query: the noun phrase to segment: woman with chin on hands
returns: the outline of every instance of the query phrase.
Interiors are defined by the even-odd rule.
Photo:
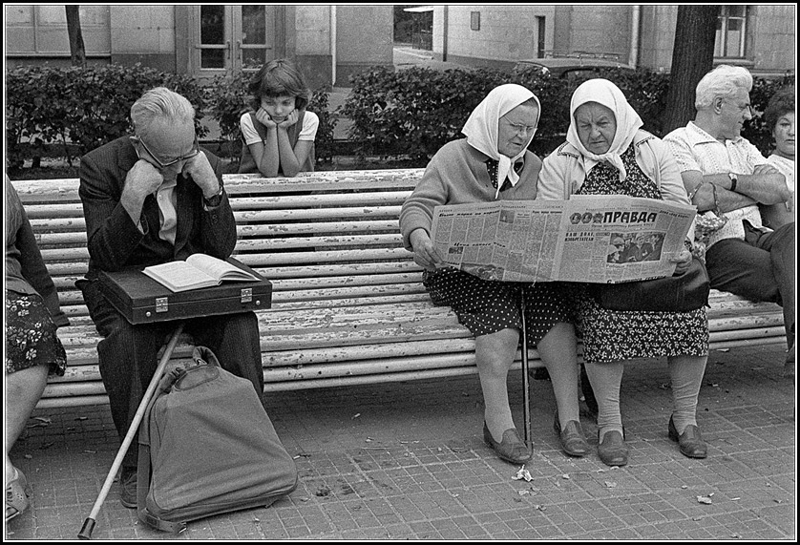
[[[243,139],[242,156],[238,173],[259,173],[266,177],[286,176],[293,177],[302,172],[313,172],[315,159],[314,143],[319,124],[319,116],[306,110],[311,94],[301,74],[292,63],[284,59],[277,59],[266,64],[257,72],[248,88],[253,97],[252,111],[244,113],[239,120]]]
[[[577,293],[578,327],[583,339],[585,368],[598,403],[598,455],[607,466],[627,465],[629,451],[625,442],[619,402],[619,395],[625,360],[637,358],[667,357],[672,384],[673,412],[668,424],[668,436],[679,443],[680,452],[690,458],[705,458],[707,449],[696,423],[696,406],[707,359],[709,335],[705,308],[683,312],[615,311],[602,308],[583,284]],[[640,129],[643,123],[617,86],[605,79],[593,79],[581,84],[573,94],[570,107],[571,121],[565,142],[545,159],[539,178],[538,199],[567,200],[572,195],[623,195],[663,200],[690,205],[677,164],[667,146],[658,138]],[[677,264],[674,276],[687,272],[692,258],[690,252],[693,236],[690,232],[686,248],[673,259]]]
[[[589,451],[579,421],[578,408],[576,340],[564,286],[558,283],[525,284],[485,280],[451,267],[445,267],[430,238],[434,206],[451,204],[471,204],[504,200],[531,200],[536,198],[536,185],[542,161],[527,149],[535,133],[541,109],[538,99],[528,90],[513,83],[494,88],[473,111],[462,130],[466,138],[447,143],[431,159],[420,182],[401,208],[400,225],[405,247],[414,252],[416,262],[425,268],[423,282],[435,304],[452,307],[459,319],[475,335],[476,361],[485,404],[483,433],[485,441],[506,461],[519,464],[529,460],[532,454],[517,432],[509,406],[507,377],[517,350],[521,325],[519,296],[525,294],[527,337],[535,344],[552,380],[557,406],[554,424],[565,453],[581,457]]]

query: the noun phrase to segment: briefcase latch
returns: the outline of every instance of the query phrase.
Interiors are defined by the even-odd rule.
[[[244,288],[242,289],[241,290],[241,297],[240,301],[242,304],[251,302],[253,293],[252,292],[252,288]]]
[[[155,299],[155,309],[156,313],[168,312],[168,297],[159,297]]]

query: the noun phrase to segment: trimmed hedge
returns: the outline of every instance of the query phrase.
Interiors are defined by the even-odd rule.
[[[198,123],[204,116],[205,102],[203,93],[191,77],[165,73],[138,65],[125,67],[113,65],[55,68],[47,65],[19,66],[9,69],[6,74],[7,154],[7,169],[20,168],[25,158],[37,153],[37,148],[44,144],[62,144],[64,158],[72,165],[73,154],[71,144],[76,147],[80,155],[131,132],[130,107],[148,89],[159,86],[167,87],[185,96],[196,108],[198,136],[203,137],[208,131]],[[32,143],[34,147],[24,145],[24,141]]]
[[[416,67],[397,71],[383,66],[351,77],[352,89],[344,105],[333,112],[329,112],[329,88],[316,89],[308,108],[321,118],[316,140],[317,162],[331,161],[335,154],[333,131],[341,115],[353,121],[348,133],[361,160],[367,155],[409,157],[420,167],[446,142],[462,137],[460,130],[473,109],[493,87],[505,83],[519,83],[535,93],[543,105],[538,132],[530,148],[542,157],[562,142],[569,124],[569,104],[574,89],[588,77],[553,78],[538,71],[506,72],[483,69],[439,71]],[[43,65],[10,67],[6,72],[7,155],[6,168],[12,170],[21,168],[25,159],[41,155],[43,145],[60,145],[69,164],[76,157],[131,131],[129,115],[131,105],[148,89],[163,85],[187,97],[196,108],[198,137],[206,136],[208,129],[199,123],[207,112],[219,125],[229,156],[238,158],[241,148],[239,117],[249,107],[248,74],[219,77],[203,89],[189,76],[164,73],[138,65],[126,66],[112,65],[60,68]],[[613,69],[600,72],[595,77],[604,77],[616,83],[645,122],[645,129],[662,137],[661,122],[670,76],[641,69],[634,71]],[[772,138],[761,117],[770,97],[781,87],[794,84],[793,76],[775,80],[756,78],[750,100],[757,114],[744,128],[742,134],[766,155],[772,150]]]
[[[340,113],[354,122],[348,136],[359,144],[357,151],[360,155],[409,155],[424,164],[445,142],[463,137],[460,131],[473,109],[493,87],[506,83],[516,83],[526,87],[536,94],[542,105],[539,128],[530,148],[541,157],[562,143],[569,125],[569,107],[572,94],[579,84],[592,77],[603,77],[617,84],[644,122],[644,129],[658,136],[663,136],[662,119],[669,83],[669,75],[641,69],[635,71],[616,69],[603,70],[592,76],[554,78],[535,69],[517,73],[482,69],[437,71],[426,68],[412,68],[395,72],[387,68],[377,68],[351,77],[352,90]],[[751,100],[757,115],[746,124],[742,134],[766,155],[771,151],[772,137],[761,118],[769,98],[783,85],[794,85],[794,78],[788,76],[778,80],[755,79]]]

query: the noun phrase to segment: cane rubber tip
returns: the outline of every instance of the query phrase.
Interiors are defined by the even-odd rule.
[[[91,540],[91,536],[96,522],[93,518],[87,518],[84,522],[82,528],[78,534],[78,538],[82,540]]]

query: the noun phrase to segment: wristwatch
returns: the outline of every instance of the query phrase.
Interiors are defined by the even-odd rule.
[[[224,190],[223,186],[220,184],[218,192],[208,198],[204,198],[204,204],[210,208],[214,208],[220,205],[221,203]]]
[[[729,190],[735,193],[738,180],[738,176],[734,173],[730,172],[729,171],[728,176],[731,182],[731,186]]]

